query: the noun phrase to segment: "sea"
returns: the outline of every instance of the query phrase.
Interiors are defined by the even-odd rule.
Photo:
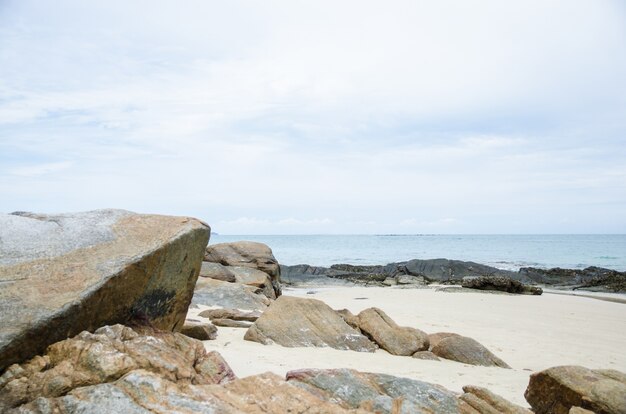
[[[597,266],[626,272],[626,235],[447,235],[427,234],[405,235],[386,234],[376,235],[233,235],[213,234],[209,244],[247,240],[265,243],[270,246],[279,263],[287,265],[304,264],[324,266],[341,263],[360,265],[383,264],[418,259],[444,258],[471,261],[492,266],[497,268],[516,271],[521,267],[560,268],[584,268],[590,266]]]

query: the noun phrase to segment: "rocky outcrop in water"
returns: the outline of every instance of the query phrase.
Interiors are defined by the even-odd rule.
[[[413,285],[417,286],[427,283],[442,283],[447,284],[456,283],[460,284],[464,277],[473,276],[501,276],[515,278],[516,273],[502,270],[472,262],[442,259],[422,260],[418,259],[405,262],[391,263],[386,265],[360,266],[341,264],[333,265],[328,268],[305,265],[287,266],[280,266],[284,282],[295,285],[308,283],[329,284],[348,282],[375,286],[396,285]]]
[[[491,290],[506,291],[510,293],[523,293],[538,294],[538,290],[531,287],[519,289],[518,283],[532,285],[537,284],[569,289],[583,289],[604,292],[626,292],[626,273],[608,269],[593,267],[582,269],[543,269],[526,267],[514,272],[472,262],[446,259],[432,259],[424,260],[417,259],[404,262],[391,263],[386,265],[360,266],[341,264],[325,267],[305,265],[281,266],[282,277],[285,283],[293,285],[331,285],[360,284],[372,286],[393,286],[400,285],[417,287],[428,283],[451,284],[462,284],[464,280],[471,280],[475,278],[484,278],[481,283],[491,280],[500,282],[491,284]],[[479,288],[477,282],[469,282],[472,288]]]
[[[26,213],[0,215],[0,372],[12,363],[22,361],[44,351],[48,345],[86,330],[94,330],[106,324],[125,323],[140,320],[162,330],[175,330],[182,327],[193,292],[210,231],[209,227],[196,219],[153,215],[142,215],[120,210],[98,210],[93,212],[56,215],[45,215]]]
[[[519,274],[521,278],[526,279],[538,284],[551,285],[558,287],[564,287],[572,289],[582,289],[601,292],[626,292],[626,272],[619,272],[614,270],[596,267],[588,267],[584,269],[563,269],[559,268],[545,269],[527,267],[519,269]]]
[[[514,280],[508,277],[498,276],[481,276],[477,277],[465,278],[462,283],[462,287],[471,289],[495,291],[500,291],[515,294],[540,295],[544,292],[541,288],[534,286],[526,285],[516,280]]]

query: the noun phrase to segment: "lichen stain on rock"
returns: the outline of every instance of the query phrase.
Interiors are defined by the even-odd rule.
[[[144,316],[150,320],[168,315],[172,306],[172,302],[176,295],[176,291],[166,291],[162,289],[156,289],[149,292],[133,304],[130,311],[130,319],[142,319]]]

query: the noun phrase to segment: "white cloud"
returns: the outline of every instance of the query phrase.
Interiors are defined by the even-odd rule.
[[[562,1],[498,2],[445,1],[437,2],[414,1],[321,3],[317,2],[173,2],[110,2],[100,5],[66,0],[50,5],[25,1],[7,3],[0,10],[0,210],[76,210],[115,205],[134,210],[197,215],[224,232],[402,232],[398,217],[418,217],[415,223],[439,231],[477,232],[538,231],[626,231],[626,183],[624,133],[626,129],[626,31],[624,8],[616,2]],[[547,226],[573,205],[580,207],[568,226]],[[601,204],[595,207],[584,205],[590,198]],[[456,217],[451,223],[437,217]]]

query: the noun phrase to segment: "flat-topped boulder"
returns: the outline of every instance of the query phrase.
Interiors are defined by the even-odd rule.
[[[600,414],[626,414],[626,373],[614,370],[594,370],[579,366],[557,366],[532,374],[524,396],[536,414],[564,414],[571,413],[571,408],[578,407]]]
[[[262,243],[247,241],[238,241],[238,242],[214,244],[207,247],[204,257],[205,261],[217,263],[227,266],[236,266],[252,268],[262,271],[268,275],[276,297],[280,296],[281,292],[280,277],[280,267],[270,248],[266,245]]]
[[[48,345],[86,330],[92,331],[104,325],[140,320],[162,330],[176,330],[182,327],[191,299],[210,231],[207,225],[193,218],[138,214],[121,210],[99,210],[83,213],[48,215],[26,213],[0,214],[0,372],[13,363],[22,361],[44,351]]]
[[[377,347],[369,339],[347,324],[341,316],[321,300],[281,296],[271,304],[246,332],[244,339],[265,344],[275,343],[287,347],[327,347],[365,352],[373,352]]]

